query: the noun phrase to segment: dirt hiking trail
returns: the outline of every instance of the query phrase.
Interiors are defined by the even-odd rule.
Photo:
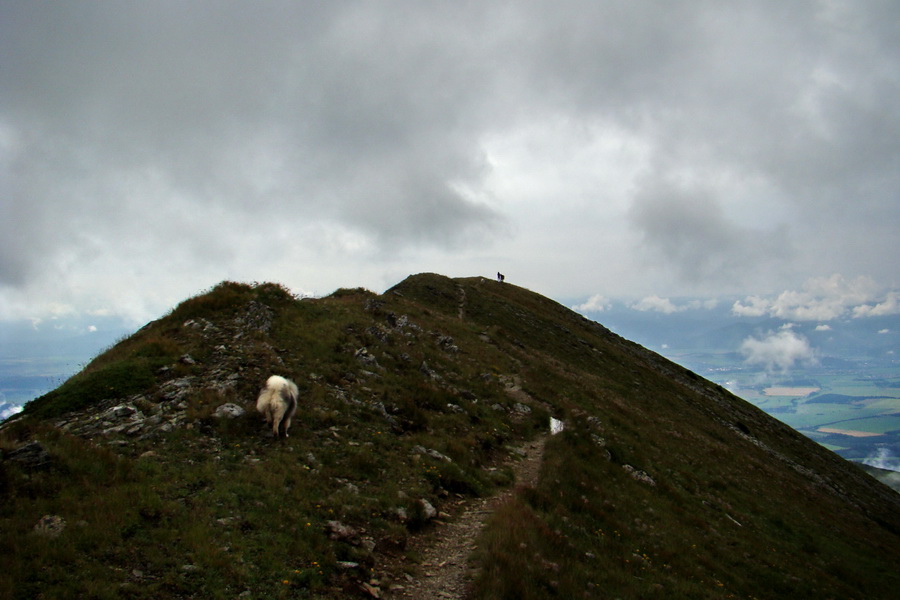
[[[395,579],[380,593],[381,598],[393,600],[405,599],[428,600],[465,600],[478,566],[469,563],[469,557],[476,548],[476,539],[489,516],[522,486],[534,486],[537,481],[547,436],[542,436],[522,446],[516,453],[522,457],[510,463],[515,475],[515,484],[492,497],[462,500],[447,512],[453,512],[448,519],[435,522],[425,532],[410,538],[404,555],[421,559],[410,574],[404,574],[404,570],[409,571],[410,564],[401,555],[390,561],[386,569]]]

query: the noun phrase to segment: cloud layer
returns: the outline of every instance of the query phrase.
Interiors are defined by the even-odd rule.
[[[744,340],[739,350],[748,364],[762,366],[768,371],[780,371],[785,372],[795,365],[814,363],[816,359],[814,351],[807,339],[788,328],[775,332],[771,332],[759,338],[752,336]]]
[[[238,2],[4,3],[0,10],[0,237],[0,318],[102,309],[143,319],[222,279],[279,280],[299,291],[322,293],[341,285],[388,286],[411,271],[428,270],[464,275],[504,270],[514,281],[554,296],[753,293],[796,288],[810,276],[868,277],[882,288],[898,286],[896,222],[900,222],[900,56],[900,7],[888,2],[728,3],[669,2],[658,4],[566,0],[561,2],[242,3]],[[787,297],[757,309],[796,314],[803,300]],[[893,310],[896,295],[861,312]],[[820,316],[838,308],[817,306]]]
[[[871,278],[861,277],[851,280],[847,280],[838,274],[825,278],[815,278],[807,281],[801,291],[787,290],[774,297],[749,296],[744,300],[735,302],[731,311],[738,316],[756,317],[766,315],[796,321],[827,321],[848,316],[855,318],[888,315],[900,313],[900,294],[893,290],[883,293]]]

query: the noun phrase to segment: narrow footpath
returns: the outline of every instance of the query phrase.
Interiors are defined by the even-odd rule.
[[[478,536],[490,515],[513,495],[519,486],[534,486],[538,478],[546,437],[543,436],[524,445],[518,453],[522,457],[510,463],[515,475],[515,484],[496,496],[460,501],[446,522],[437,523],[424,533],[411,537],[404,555],[421,558],[413,574],[399,575],[405,568],[401,559],[388,566],[394,575],[394,580],[388,589],[382,591],[381,597],[388,599],[432,599],[465,600],[478,566],[470,562],[470,557],[475,549]]]

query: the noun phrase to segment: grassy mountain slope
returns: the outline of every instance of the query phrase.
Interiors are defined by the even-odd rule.
[[[379,296],[364,290],[340,290],[326,299],[298,300],[278,286],[225,283],[184,303],[99,356],[63,386],[28,405],[22,416],[0,429],[0,562],[0,598],[64,597],[115,598],[330,598],[363,595],[362,581],[386,596],[405,574],[384,571],[385,557],[404,557],[408,537],[434,525],[428,506],[452,513],[456,502],[510,485],[509,447],[545,432],[550,415],[563,421],[566,429],[548,440],[539,484],[521,490],[492,517],[480,540],[474,598],[801,597],[890,598],[900,589],[900,495],[727,391],[531,291],[481,278],[452,279],[425,273],[411,277]],[[273,441],[252,405],[259,387],[272,372],[293,378],[301,388],[301,406],[288,440]],[[249,409],[237,418],[216,417],[215,410],[227,401]],[[34,526],[47,514],[65,520],[62,532]],[[37,440],[39,461],[18,460],[26,443]],[[413,577],[417,556],[406,556]]]

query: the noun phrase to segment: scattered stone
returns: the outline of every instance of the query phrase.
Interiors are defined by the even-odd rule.
[[[52,460],[50,455],[39,442],[34,441],[8,453],[6,458],[21,465],[25,469],[30,471],[46,469],[51,464]]]
[[[366,301],[364,308],[368,312],[375,312],[380,310],[384,306],[384,302],[382,300],[371,298]],[[393,315],[393,313],[390,314]]]
[[[565,425],[563,421],[550,417],[550,431],[551,435],[555,435],[562,432],[565,428]]]
[[[396,318],[396,323],[395,328],[400,329],[410,329],[414,333],[421,331],[420,327],[411,321],[410,321],[408,316],[404,314]]]
[[[426,361],[423,361],[420,366],[420,372],[424,375],[433,380],[439,381],[443,379],[437,372],[431,369],[428,365]]]
[[[195,382],[195,378],[190,376],[168,381],[161,386],[159,392],[164,401],[181,401],[185,395],[189,392]]]
[[[66,526],[66,522],[60,515],[44,515],[34,527],[33,531],[37,534],[50,538],[56,538],[63,532]]]
[[[106,416],[109,418],[122,419],[134,416],[138,413],[137,409],[135,407],[128,405],[119,405],[109,410]]]
[[[631,477],[640,482],[653,486],[657,485],[656,484],[655,480],[645,472],[637,469],[631,465],[625,464],[622,468],[631,475]]]
[[[143,422],[137,422],[121,430],[121,432],[128,436],[134,436],[138,434],[143,428]]]
[[[514,404],[513,409],[514,412],[521,415],[529,415],[532,411],[531,407],[519,402]]]
[[[359,534],[357,530],[352,527],[335,520],[331,520],[326,523],[325,529],[328,536],[331,540],[338,541],[351,541],[356,539]]]
[[[273,309],[259,302],[254,300],[249,302],[245,311],[234,319],[234,323],[241,334],[247,329],[256,330],[264,334],[271,329],[274,315]]]
[[[370,353],[364,346],[354,353],[354,357],[358,360],[363,364],[373,368],[381,368],[377,361],[376,357]]]
[[[217,418],[227,418],[231,419],[243,416],[246,412],[244,408],[233,403],[225,403],[215,409],[213,416]]]
[[[451,458],[433,449],[428,449],[420,445],[415,445],[412,451],[417,454],[423,454],[444,462],[452,463],[453,462]]]
[[[183,327],[199,330],[205,333],[213,332],[217,330],[214,324],[208,320],[203,318],[199,318],[197,319],[189,319],[183,323]]]
[[[390,338],[389,332],[381,325],[379,324],[368,328],[366,331],[368,334],[382,342],[387,342]]]
[[[417,501],[422,510],[422,514],[425,520],[431,520],[437,516],[437,511],[434,507],[428,500],[422,498]]]
[[[450,336],[442,336],[438,338],[437,343],[440,348],[446,352],[453,353],[453,354],[458,353],[459,349],[455,344],[453,338]]]

